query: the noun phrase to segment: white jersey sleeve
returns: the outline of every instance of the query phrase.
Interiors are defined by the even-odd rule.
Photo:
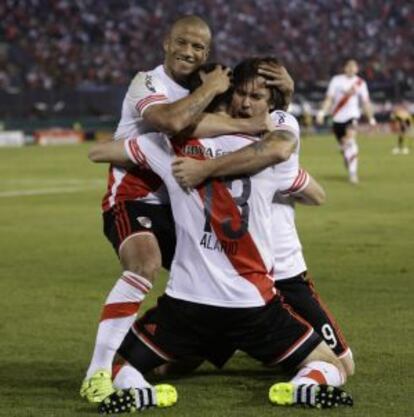
[[[163,181],[167,174],[171,174],[171,163],[174,157],[174,151],[166,135],[158,132],[157,132],[140,135],[139,137],[125,140],[124,144],[125,150],[130,160],[135,164],[145,169],[149,169],[156,173]]]
[[[300,136],[300,130],[299,125],[296,118],[292,114],[282,111],[278,110],[271,113],[271,118],[274,123],[274,127],[276,131],[279,130],[283,131],[283,130],[291,132],[294,136],[297,141]]]
[[[170,101],[168,97],[169,95],[165,85],[154,73],[144,72],[139,72],[132,81],[127,92],[125,99],[131,107],[135,108],[139,116],[141,117],[147,108],[155,104],[167,103]]]
[[[280,192],[284,195],[301,193],[299,192],[303,191],[308,185],[310,180],[309,174],[304,169],[300,168],[299,170],[290,171],[290,178],[292,178],[292,176],[296,171],[296,176],[291,184],[289,188],[283,190]]]

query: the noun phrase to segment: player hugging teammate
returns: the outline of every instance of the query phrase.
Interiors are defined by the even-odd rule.
[[[280,254],[274,236],[277,204],[291,206],[294,201],[320,204],[323,200],[323,190],[310,175],[299,167],[299,129],[296,119],[284,111],[293,90],[292,82],[285,69],[272,59],[253,59],[242,62],[234,70],[234,89],[223,97],[229,86],[229,70],[217,66],[211,72],[199,71],[199,86],[187,91],[192,75],[207,57],[210,40],[209,27],[199,18],[191,16],[177,20],[164,42],[165,64],[148,73],[139,73],[131,84],[123,105],[123,115],[117,131],[117,142],[94,145],[89,157],[96,162],[112,162],[107,196],[104,201],[104,221],[106,233],[119,255],[124,271],[108,297],[103,310],[93,357],[80,393],[91,402],[99,402],[102,413],[115,413],[156,406],[169,406],[177,401],[176,390],[170,385],[151,386],[144,378],[145,373],[166,363],[208,360],[221,367],[236,350],[241,350],[268,366],[280,365],[288,370],[298,369],[295,377],[288,382],[274,384],[269,391],[270,402],[280,405],[302,404],[314,407],[327,407],[352,404],[352,398],[339,388],[353,371],[352,356],[333,320],[318,303],[303,309],[304,318],[285,302],[275,275],[275,261]],[[316,298],[306,276],[306,265],[299,260],[300,244],[298,239],[287,237],[287,256],[294,256],[297,268],[287,271],[291,299],[302,305],[309,298]],[[151,288],[161,262],[171,271],[167,287],[157,305],[134,323],[140,303]],[[216,96],[213,114],[204,111]],[[203,152],[185,152],[198,146]],[[167,195],[171,206],[173,219],[169,210]],[[210,160],[209,155],[223,155]],[[203,245],[203,237],[211,243]],[[316,312],[317,320],[309,312]]]

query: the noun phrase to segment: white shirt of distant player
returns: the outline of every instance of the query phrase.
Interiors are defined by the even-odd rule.
[[[354,118],[359,119],[361,115],[361,102],[365,102],[369,100],[369,95],[366,82],[357,76],[349,77],[344,74],[333,76],[329,84],[327,92],[327,96],[332,97],[333,101],[332,112],[336,108],[341,101],[349,94],[351,94],[346,102],[333,116],[333,122],[342,123]]]
[[[123,101],[121,118],[114,135],[114,139],[124,139],[134,137],[154,130],[146,123],[142,117],[146,109],[153,105],[172,102],[176,101],[188,95],[188,90],[179,85],[166,74],[163,64],[150,71],[144,72],[138,72],[131,82]],[[143,202],[153,204],[169,204],[169,197],[163,184],[158,191],[140,199]],[[114,198],[117,185],[121,182],[125,172],[122,168],[113,167],[115,179],[113,197]]]
[[[275,280],[279,280],[293,277],[306,270],[306,266],[302,251],[302,247],[297,232],[295,224],[295,212],[294,207],[286,203],[281,204],[277,202],[278,193],[276,193],[273,206],[272,215],[272,229],[273,243],[274,265],[273,273]],[[295,117],[288,113],[275,111],[271,116],[277,129],[289,130],[298,138],[296,147],[289,159],[285,162],[275,165],[275,173],[283,178],[291,172],[299,172],[300,132],[299,126]],[[291,192],[297,192],[304,188],[307,184],[308,180],[307,174],[301,170]]]
[[[230,260],[231,255],[216,249],[217,237],[213,229],[209,232],[205,230],[206,219],[205,205],[196,189],[187,194],[181,189],[171,174],[171,163],[176,156],[168,139],[163,134],[147,134],[135,140],[139,147],[139,152],[134,152],[128,140],[124,146],[133,162],[138,163],[144,158],[151,167],[164,181],[168,189],[176,227],[177,243],[174,260],[172,264],[166,293],[172,297],[202,304],[229,307],[253,307],[265,305],[265,301],[257,287],[242,276]],[[297,171],[287,173],[283,178],[279,175],[275,175],[275,167],[270,167],[253,176],[248,180],[235,179],[227,188],[235,200],[241,197],[247,186],[251,188],[247,203],[249,207],[248,224],[248,231],[268,273],[273,269],[272,230],[272,202],[275,191],[289,189],[297,175]],[[207,156],[222,155],[236,150],[252,143],[252,138],[238,135],[199,140]],[[273,278],[268,274],[265,278],[273,292]],[[249,255],[240,251],[236,256]],[[227,241],[237,244],[237,239]]]

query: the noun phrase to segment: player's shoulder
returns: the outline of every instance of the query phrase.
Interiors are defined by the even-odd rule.
[[[350,79],[344,74],[337,74],[332,77],[331,82],[332,84],[341,86],[344,84],[348,84]]]
[[[131,82],[129,88],[130,92],[135,91],[141,91],[146,90],[150,95],[151,93],[156,94],[160,86],[164,84],[159,68],[160,66],[148,71],[140,71],[136,73]]]
[[[356,83],[359,85],[365,85],[367,84],[366,80],[358,75],[356,77]]]
[[[298,135],[300,130],[298,121],[294,115],[285,111],[280,110],[276,110],[271,113],[271,118],[274,123],[276,128],[279,129],[287,128],[290,130],[294,130]]]

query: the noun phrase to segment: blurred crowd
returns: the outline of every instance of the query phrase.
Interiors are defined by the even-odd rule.
[[[414,3],[404,0],[203,0],[188,1],[160,0],[1,0],[0,5],[0,89],[17,88],[62,88],[97,89],[105,85],[126,85],[137,70],[149,69],[162,62],[162,40],[171,22],[181,14],[198,14],[209,22],[214,32],[213,59],[231,65],[250,55],[275,55],[286,65],[296,80],[313,82],[326,79],[339,70],[344,57],[353,57],[360,61],[364,76],[370,81],[401,81],[413,85],[414,63],[412,48],[414,41]]]

